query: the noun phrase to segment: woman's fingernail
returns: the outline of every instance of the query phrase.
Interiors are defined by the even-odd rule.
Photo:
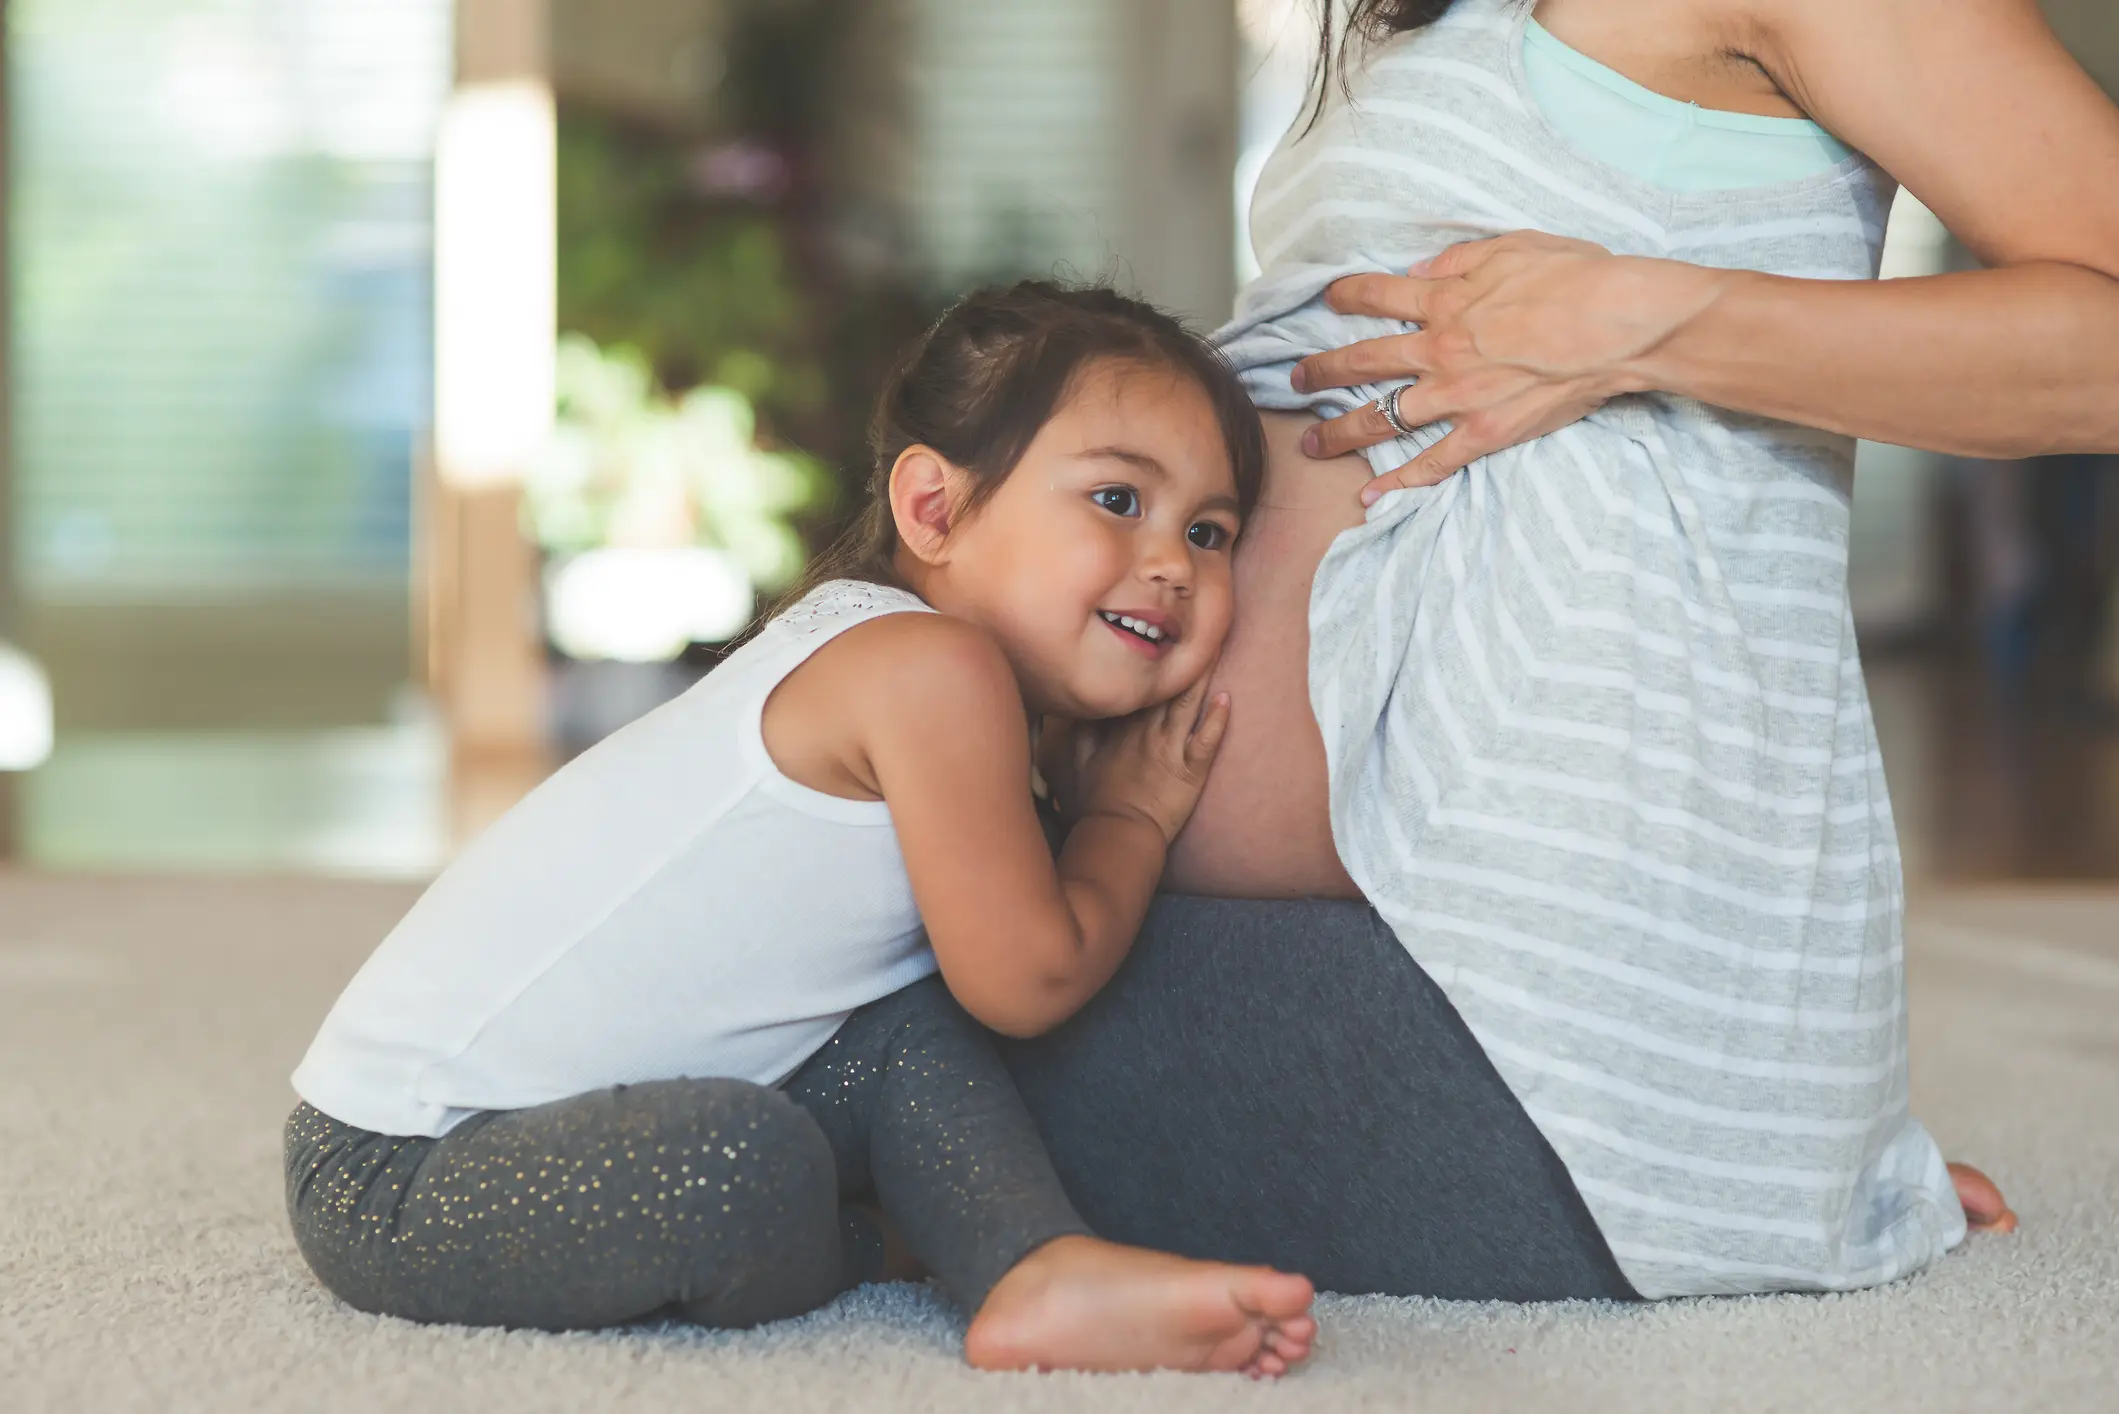
[[[1290,376],[1291,387],[1298,392],[1309,392],[1307,374],[1305,368],[1299,364],[1292,369]]]
[[[1301,447],[1306,456],[1315,458],[1321,455],[1322,448],[1321,444],[1322,440],[1319,430],[1314,426],[1303,433],[1301,440]]]
[[[1363,490],[1360,496],[1361,503],[1365,507],[1372,507],[1381,497],[1383,493],[1378,489],[1371,487]]]

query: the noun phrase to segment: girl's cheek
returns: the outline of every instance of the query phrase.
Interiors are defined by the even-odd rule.
[[[1195,594],[1202,612],[1219,616],[1220,621],[1225,625],[1233,614],[1234,602],[1233,576],[1225,559],[1209,571],[1200,576]]]

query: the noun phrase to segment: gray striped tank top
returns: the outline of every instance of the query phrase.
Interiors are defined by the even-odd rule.
[[[1900,859],[1848,604],[1850,440],[1661,394],[1618,399],[1576,426],[1486,459],[1437,487],[1388,495],[1328,552],[1312,590],[1310,688],[1329,758],[1333,836],[1350,873],[1459,1010],[1568,1168],[1632,1283],[1645,1296],[1863,1287],[1915,1270],[1961,1239],[1965,1224],[1939,1151],[1908,1110]],[[1527,227],[1587,239],[1618,252],[1815,278],[1874,278],[1890,186],[1864,159],[1772,187],[1681,194],[1653,187],[1578,152],[1546,124],[1528,97],[1520,59],[1528,2],[1461,0],[1441,23],[1372,47],[1312,130],[1291,132],[1262,176],[1251,218],[1263,270],[1220,337],[1262,407],[1340,412],[1385,391],[1371,386],[1305,398],[1286,382],[1296,358],[1405,327],[1332,314],[1317,296],[1340,273],[1401,269],[1453,243]],[[1373,451],[1378,470],[1397,467],[1439,431]]]

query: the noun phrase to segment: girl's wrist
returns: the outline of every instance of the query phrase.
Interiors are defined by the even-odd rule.
[[[1173,832],[1167,830],[1154,812],[1145,807],[1124,802],[1092,801],[1083,812],[1076,822],[1077,829],[1101,820],[1135,826],[1155,835],[1167,850],[1173,839]]]

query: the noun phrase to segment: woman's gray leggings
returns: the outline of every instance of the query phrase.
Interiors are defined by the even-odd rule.
[[[1563,1166],[1449,1002],[1373,909],[1359,902],[1229,900],[1159,897],[1123,969],[1082,1012],[1050,1036],[1007,1048],[1011,1068],[1075,1204],[1100,1236],[1192,1256],[1273,1266],[1306,1274],[1323,1290],[1484,1300],[1633,1299],[1634,1295]]]
[[[441,1138],[384,1136],[348,1127],[303,1104],[289,1117],[285,1138],[287,1200],[298,1247],[324,1285],[356,1308],[423,1321],[556,1329],[600,1328],[666,1313],[721,1327],[747,1326],[807,1311],[880,1272],[883,1244],[872,1221],[844,1201],[873,1196],[951,1293],[973,1310],[1003,1274],[1045,1241],[1087,1230],[1067,1199],[990,1038],[933,977],[855,1012],[829,1043],[778,1090],[734,1080],[684,1079],[615,1087],[528,1109],[473,1115]]]

